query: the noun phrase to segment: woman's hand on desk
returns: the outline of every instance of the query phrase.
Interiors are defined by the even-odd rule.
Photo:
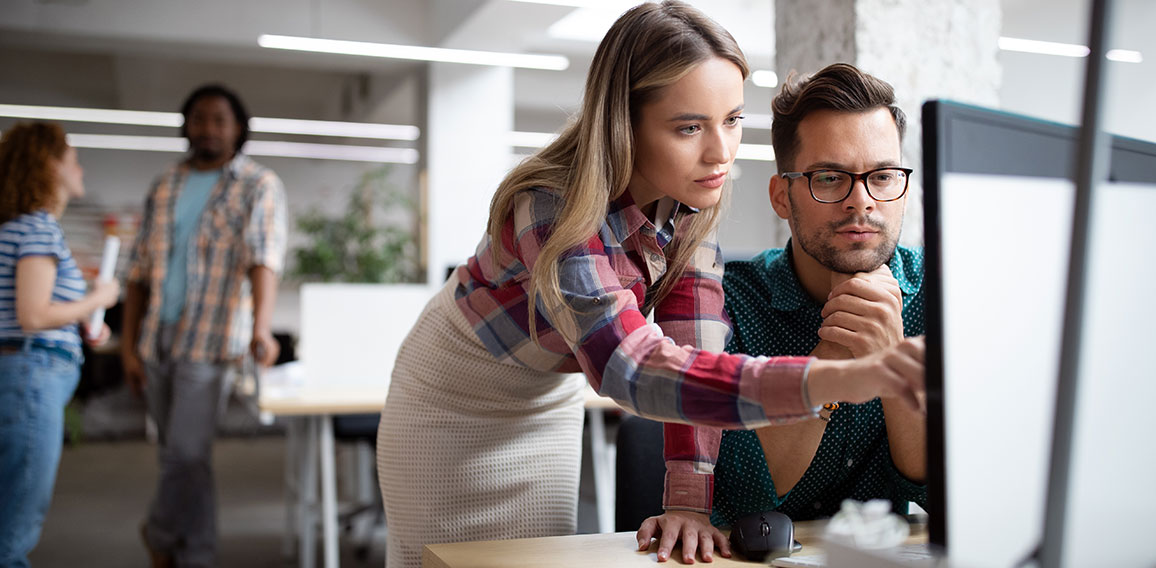
[[[695,512],[674,510],[645,520],[638,531],[637,536],[640,551],[649,549],[652,538],[660,538],[657,556],[658,562],[666,562],[675,546],[681,539],[682,545],[683,563],[693,564],[697,551],[704,562],[712,562],[715,549],[724,557],[729,558],[731,554],[729,541],[720,531],[711,524],[708,515]]]

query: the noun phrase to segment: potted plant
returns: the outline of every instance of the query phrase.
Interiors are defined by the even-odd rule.
[[[295,261],[294,276],[305,281],[318,282],[400,283],[421,281],[421,274],[416,235],[416,204],[412,198],[388,182],[390,166],[385,165],[366,171],[352,190],[345,212],[334,218],[316,210],[297,217],[297,230],[309,239],[308,243],[293,250],[292,254]]]

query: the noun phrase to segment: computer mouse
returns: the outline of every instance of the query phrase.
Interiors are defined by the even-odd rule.
[[[794,541],[792,520],[782,512],[768,511],[748,515],[738,519],[731,527],[730,540],[733,549],[748,560],[761,561],[790,555]]]

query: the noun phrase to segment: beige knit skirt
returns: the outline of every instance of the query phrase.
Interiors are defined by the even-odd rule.
[[[399,350],[378,432],[377,465],[388,530],[386,565],[390,568],[419,568],[424,544],[564,535],[575,533],[583,417],[582,376],[541,372],[498,361],[485,349],[454,302],[452,281],[431,300]]]

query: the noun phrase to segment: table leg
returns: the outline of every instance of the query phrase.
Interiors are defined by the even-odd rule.
[[[317,486],[318,440],[319,436],[318,417],[314,416],[302,417],[305,422],[305,429],[303,455],[300,461],[301,467],[301,473],[299,477],[300,491],[298,512],[299,534],[299,567],[304,568],[314,568],[316,557],[314,533],[317,496]]]
[[[604,533],[615,532],[614,489],[614,469],[611,457],[612,449],[607,445],[604,422],[604,410],[600,408],[587,408],[587,418],[590,430],[591,451],[599,532]]]
[[[286,525],[282,545],[282,555],[286,558],[291,557],[293,551],[295,535],[299,533],[300,521],[299,510],[302,499],[300,481],[301,461],[300,443],[301,445],[301,428],[299,419],[290,417],[286,421],[286,436],[284,477],[286,496]]]
[[[324,543],[324,568],[337,568],[339,565],[337,541],[337,518],[336,495],[335,462],[335,454],[332,417],[328,415],[320,415],[320,426],[321,464],[322,488],[322,516]]]

